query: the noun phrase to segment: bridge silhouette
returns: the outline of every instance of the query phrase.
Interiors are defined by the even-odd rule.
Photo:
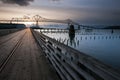
[[[70,19],[61,20],[55,19],[51,19],[45,18],[39,15],[36,15],[31,17],[25,16],[22,18],[18,18],[4,19],[0,19],[0,23],[10,23],[10,24],[14,23],[27,22],[36,22],[36,26],[39,26],[39,22],[48,22],[61,23],[71,25],[69,24],[76,25],[78,26],[78,29],[83,28],[88,28],[86,29],[90,28],[90,29],[95,27],[82,25]]]
[[[34,15],[36,16],[30,17],[25,16],[24,18],[19,18],[5,19],[0,19],[0,22],[15,23],[13,22],[36,22],[37,25],[38,23],[39,22],[52,22],[59,23],[72,24],[79,25],[79,23],[75,22],[70,19],[61,20],[53,19],[44,18],[44,17],[38,15]]]

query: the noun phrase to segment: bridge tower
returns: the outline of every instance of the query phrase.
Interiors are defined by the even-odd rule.
[[[39,21],[42,17],[38,15],[34,15],[36,16],[33,16],[33,18],[36,22],[36,27],[40,26],[39,25]]]

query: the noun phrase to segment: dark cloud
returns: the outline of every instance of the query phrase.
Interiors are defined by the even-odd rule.
[[[21,5],[19,6],[25,6],[29,5],[30,1],[31,2],[35,0],[0,0],[4,3],[13,4]]]
[[[16,4],[22,6],[26,6],[30,4],[30,2],[33,2],[35,0],[0,0],[1,2],[9,4]],[[61,0],[49,0],[55,2],[59,1]]]

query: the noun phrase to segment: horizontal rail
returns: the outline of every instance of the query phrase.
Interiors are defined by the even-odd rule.
[[[32,32],[39,45],[40,45],[45,53],[46,56],[50,61],[60,76],[62,80],[120,80],[120,72],[119,72],[115,70],[109,66],[105,64],[104,64],[99,61],[95,59],[90,56],[87,55],[72,48],[61,43],[60,43],[57,41],[51,38],[31,29]]]

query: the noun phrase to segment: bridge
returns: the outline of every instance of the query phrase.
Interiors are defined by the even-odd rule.
[[[14,23],[18,23],[19,24],[21,22],[35,22],[36,23],[36,27],[40,26],[39,25],[39,22],[48,22],[61,23],[70,25],[70,24],[79,26],[78,27],[78,29],[83,28],[88,29],[92,29],[95,27],[82,25],[70,19],[60,20],[55,19],[51,19],[45,18],[39,15],[36,15],[31,17],[25,16],[22,17],[24,18],[19,18],[5,19],[0,19],[0,23],[10,23],[10,24]]]
[[[61,20],[53,19],[48,19],[38,15],[36,15],[32,17],[28,17],[26,16],[22,18],[18,18],[6,19],[0,19],[0,22],[3,23],[12,23],[10,24],[14,23],[18,22],[16,23],[23,22],[36,22],[37,27],[38,25],[38,23],[41,22],[51,22],[58,23],[71,24],[79,25],[79,23],[75,22],[70,19]]]
[[[104,64],[97,60],[83,53],[76,50],[57,41],[47,36],[40,33],[33,29],[27,28],[23,29],[1,29],[0,32],[1,36],[0,37],[0,80],[120,80],[120,72],[105,64]],[[6,34],[1,34],[4,33]]]

